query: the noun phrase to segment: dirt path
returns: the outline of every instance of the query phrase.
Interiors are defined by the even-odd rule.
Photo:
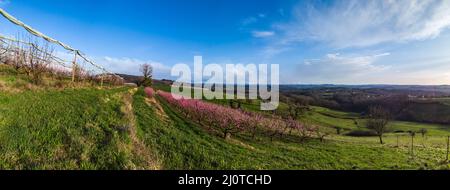
[[[144,169],[157,170],[162,168],[155,155],[152,154],[152,151],[137,137],[136,121],[132,106],[133,99],[133,95],[138,89],[133,89],[126,93],[123,98],[124,104],[123,111],[127,120],[129,121],[129,130],[130,136],[132,143],[132,152],[136,157],[132,159],[139,165],[135,165],[134,169]]]
[[[169,118],[162,107],[157,101],[154,97],[149,97],[145,98],[145,101],[148,106],[155,107],[156,109],[156,114],[157,114],[163,119],[161,120],[168,121]]]

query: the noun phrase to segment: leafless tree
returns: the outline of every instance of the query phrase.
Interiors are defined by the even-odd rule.
[[[53,52],[53,49],[51,49],[48,43],[44,43],[43,45],[39,45],[36,41],[35,43],[29,43],[31,44],[27,52],[26,53],[26,63],[25,70],[28,76],[30,76],[33,82],[33,83],[38,84],[42,81],[43,76],[48,70],[48,66],[50,65]]]
[[[11,65],[15,68],[16,71],[19,71],[19,69],[24,67],[26,64],[26,51],[24,45],[17,42],[16,46],[10,46],[10,50],[11,49],[13,53],[13,57],[11,61]]]
[[[143,77],[142,85],[145,86],[151,86],[152,82],[153,72],[153,68],[150,64],[146,63],[144,64],[142,64],[140,68],[140,72],[142,73],[144,78]]]
[[[88,82],[93,83],[97,82],[96,81],[96,76],[93,71],[88,71],[87,73],[86,71],[86,76],[85,76]]]
[[[145,79],[146,78],[151,78],[152,76],[153,71],[153,67],[149,64],[145,63],[146,64],[141,65],[140,71],[141,71]]]
[[[380,144],[383,144],[383,135],[386,131],[387,129],[387,125],[391,117],[389,111],[380,106],[372,106],[370,107],[369,108],[369,112],[368,119],[366,124],[368,129],[374,130],[377,135],[378,135],[380,142]]]
[[[316,128],[315,130],[317,138],[321,141],[319,142],[323,142],[325,141],[325,137],[329,136],[330,134],[327,132],[321,131],[320,128]]]
[[[337,129],[336,130],[336,134],[340,135],[342,130],[344,129],[341,127],[337,126],[333,128]]]
[[[6,63],[6,59],[8,58],[8,53],[9,53],[7,44],[2,40],[0,38],[0,62],[1,64]]]
[[[304,116],[307,112],[309,108],[309,106],[307,102],[303,101],[298,101],[294,102],[290,102],[288,105],[288,116],[293,119],[298,119]]]
[[[425,128],[421,128],[419,131],[424,139],[425,136],[428,132],[429,131]]]

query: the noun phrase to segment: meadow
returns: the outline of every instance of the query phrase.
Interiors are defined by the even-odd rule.
[[[283,137],[275,140],[271,143],[267,136],[262,135],[256,141],[244,132],[234,138],[245,144],[252,142],[258,144],[264,143],[265,147],[269,147],[275,144],[294,149],[302,149],[312,144],[316,145],[315,149],[310,151],[316,151],[319,155],[325,149],[333,147],[338,155],[330,156],[327,160],[335,165],[337,169],[406,169],[440,169],[450,167],[445,160],[446,156],[446,144],[447,136],[450,134],[447,127],[442,125],[427,124],[401,121],[393,121],[389,124],[390,132],[384,136],[385,143],[380,145],[377,137],[356,137],[336,134],[335,127],[340,126],[349,130],[361,129],[366,130],[364,126],[364,120],[359,114],[337,111],[319,107],[313,107],[304,118],[299,119],[300,121],[305,120],[319,126],[330,133],[324,142],[314,139],[304,142],[299,142],[296,135]],[[418,133],[414,138],[414,147],[411,152],[411,137],[407,131],[417,131],[423,128],[428,129],[428,133],[423,137]],[[316,163],[312,159],[304,165],[310,164],[315,166],[307,169],[331,169],[333,168],[323,167]],[[242,104],[243,109],[249,111],[258,106],[256,105]],[[349,163],[348,165],[341,163],[342,160],[349,161],[349,157],[360,164]],[[227,101],[215,100],[210,102],[225,106]],[[379,163],[392,162],[393,166],[380,166]],[[207,129],[203,129],[208,133],[220,138],[220,134],[215,134]],[[379,150],[378,154],[371,155],[369,150]],[[281,169],[296,168],[291,166]],[[354,122],[355,118],[358,122],[357,126]],[[169,88],[159,88],[166,91]],[[258,104],[257,100],[252,104]],[[181,113],[179,117],[184,118]],[[294,157],[305,155],[298,155],[296,156],[290,155]],[[257,146],[252,143],[252,147]],[[276,167],[270,169],[280,169]],[[194,121],[191,125],[195,125]]]
[[[315,132],[304,139],[299,131],[272,136],[273,129],[269,127],[260,127],[255,135],[244,128],[225,138],[220,126],[213,126],[197,116],[188,116],[185,111],[169,102],[162,93],[171,89],[167,85],[155,84],[152,91],[131,87],[114,87],[104,88],[84,86],[71,86],[62,88],[51,86],[37,86],[28,90],[26,77],[4,70],[0,71],[0,80],[3,85],[0,97],[0,169],[7,169],[239,169],[422,169],[449,169],[449,163],[445,162],[446,146],[446,136],[450,134],[447,126],[399,121],[391,121],[391,131],[385,135],[385,144],[379,145],[377,137],[357,137],[345,135],[350,131],[364,128],[364,119],[358,114],[333,110],[321,107],[311,107],[306,116],[298,119],[299,123],[311,123],[328,134],[322,139],[315,137]],[[246,114],[259,114],[267,118],[267,114],[256,110],[259,101],[244,102],[241,107]],[[422,129],[427,127],[428,133],[423,137],[418,133],[414,138],[414,149],[411,151],[411,138],[406,131]],[[228,110],[227,101],[202,101],[209,107]],[[340,126],[345,129],[341,135],[336,133],[335,126]],[[279,109],[286,109],[287,105],[283,103]],[[25,84],[16,85],[15,80]],[[353,120],[359,121],[357,126]]]
[[[150,103],[150,107],[146,105],[144,90],[140,90],[134,95],[135,114],[138,122],[139,134],[150,148],[156,151],[165,169],[411,169],[435,167],[442,167],[438,164],[433,164],[433,160],[422,159],[410,160],[406,149],[395,149],[369,142],[329,140],[323,142],[313,139],[300,143],[294,136],[278,138],[273,141],[262,135],[254,139],[245,134],[236,135],[231,139],[225,139],[204,127],[184,118],[182,114],[169,105],[163,98],[156,100],[161,104],[162,110],[158,110],[157,105]],[[164,113],[164,117],[158,116]]]

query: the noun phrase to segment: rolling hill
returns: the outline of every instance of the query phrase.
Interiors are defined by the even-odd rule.
[[[450,132],[445,126],[395,121],[391,123],[393,130],[404,131],[397,133],[392,132],[385,135],[386,143],[382,145],[378,144],[376,137],[354,137],[336,133],[334,127],[339,125],[348,130],[356,130],[353,119],[364,121],[358,114],[337,111],[313,106],[306,118],[299,119],[300,122],[308,122],[318,126],[329,134],[323,141],[312,136],[302,142],[297,133],[287,133],[270,141],[264,130],[254,138],[244,131],[237,133],[228,139],[224,139],[208,126],[188,118],[159,95],[149,96],[145,93],[143,88],[125,87],[72,86],[66,87],[53,86],[54,81],[48,77],[44,86],[31,86],[24,75],[12,72],[6,65],[0,65],[0,155],[0,169],[7,169],[449,169],[449,164],[443,161],[445,154],[445,139]],[[426,128],[430,131],[424,138],[417,136],[413,157],[410,152],[410,137],[405,131]],[[170,88],[164,81],[153,85],[154,90],[166,91]],[[243,109],[253,113],[257,101],[243,105]],[[210,102],[227,107],[225,102]]]

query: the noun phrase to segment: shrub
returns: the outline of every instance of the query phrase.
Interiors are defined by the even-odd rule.
[[[144,79],[141,83],[142,86],[147,87],[152,86],[152,80],[148,78]]]

